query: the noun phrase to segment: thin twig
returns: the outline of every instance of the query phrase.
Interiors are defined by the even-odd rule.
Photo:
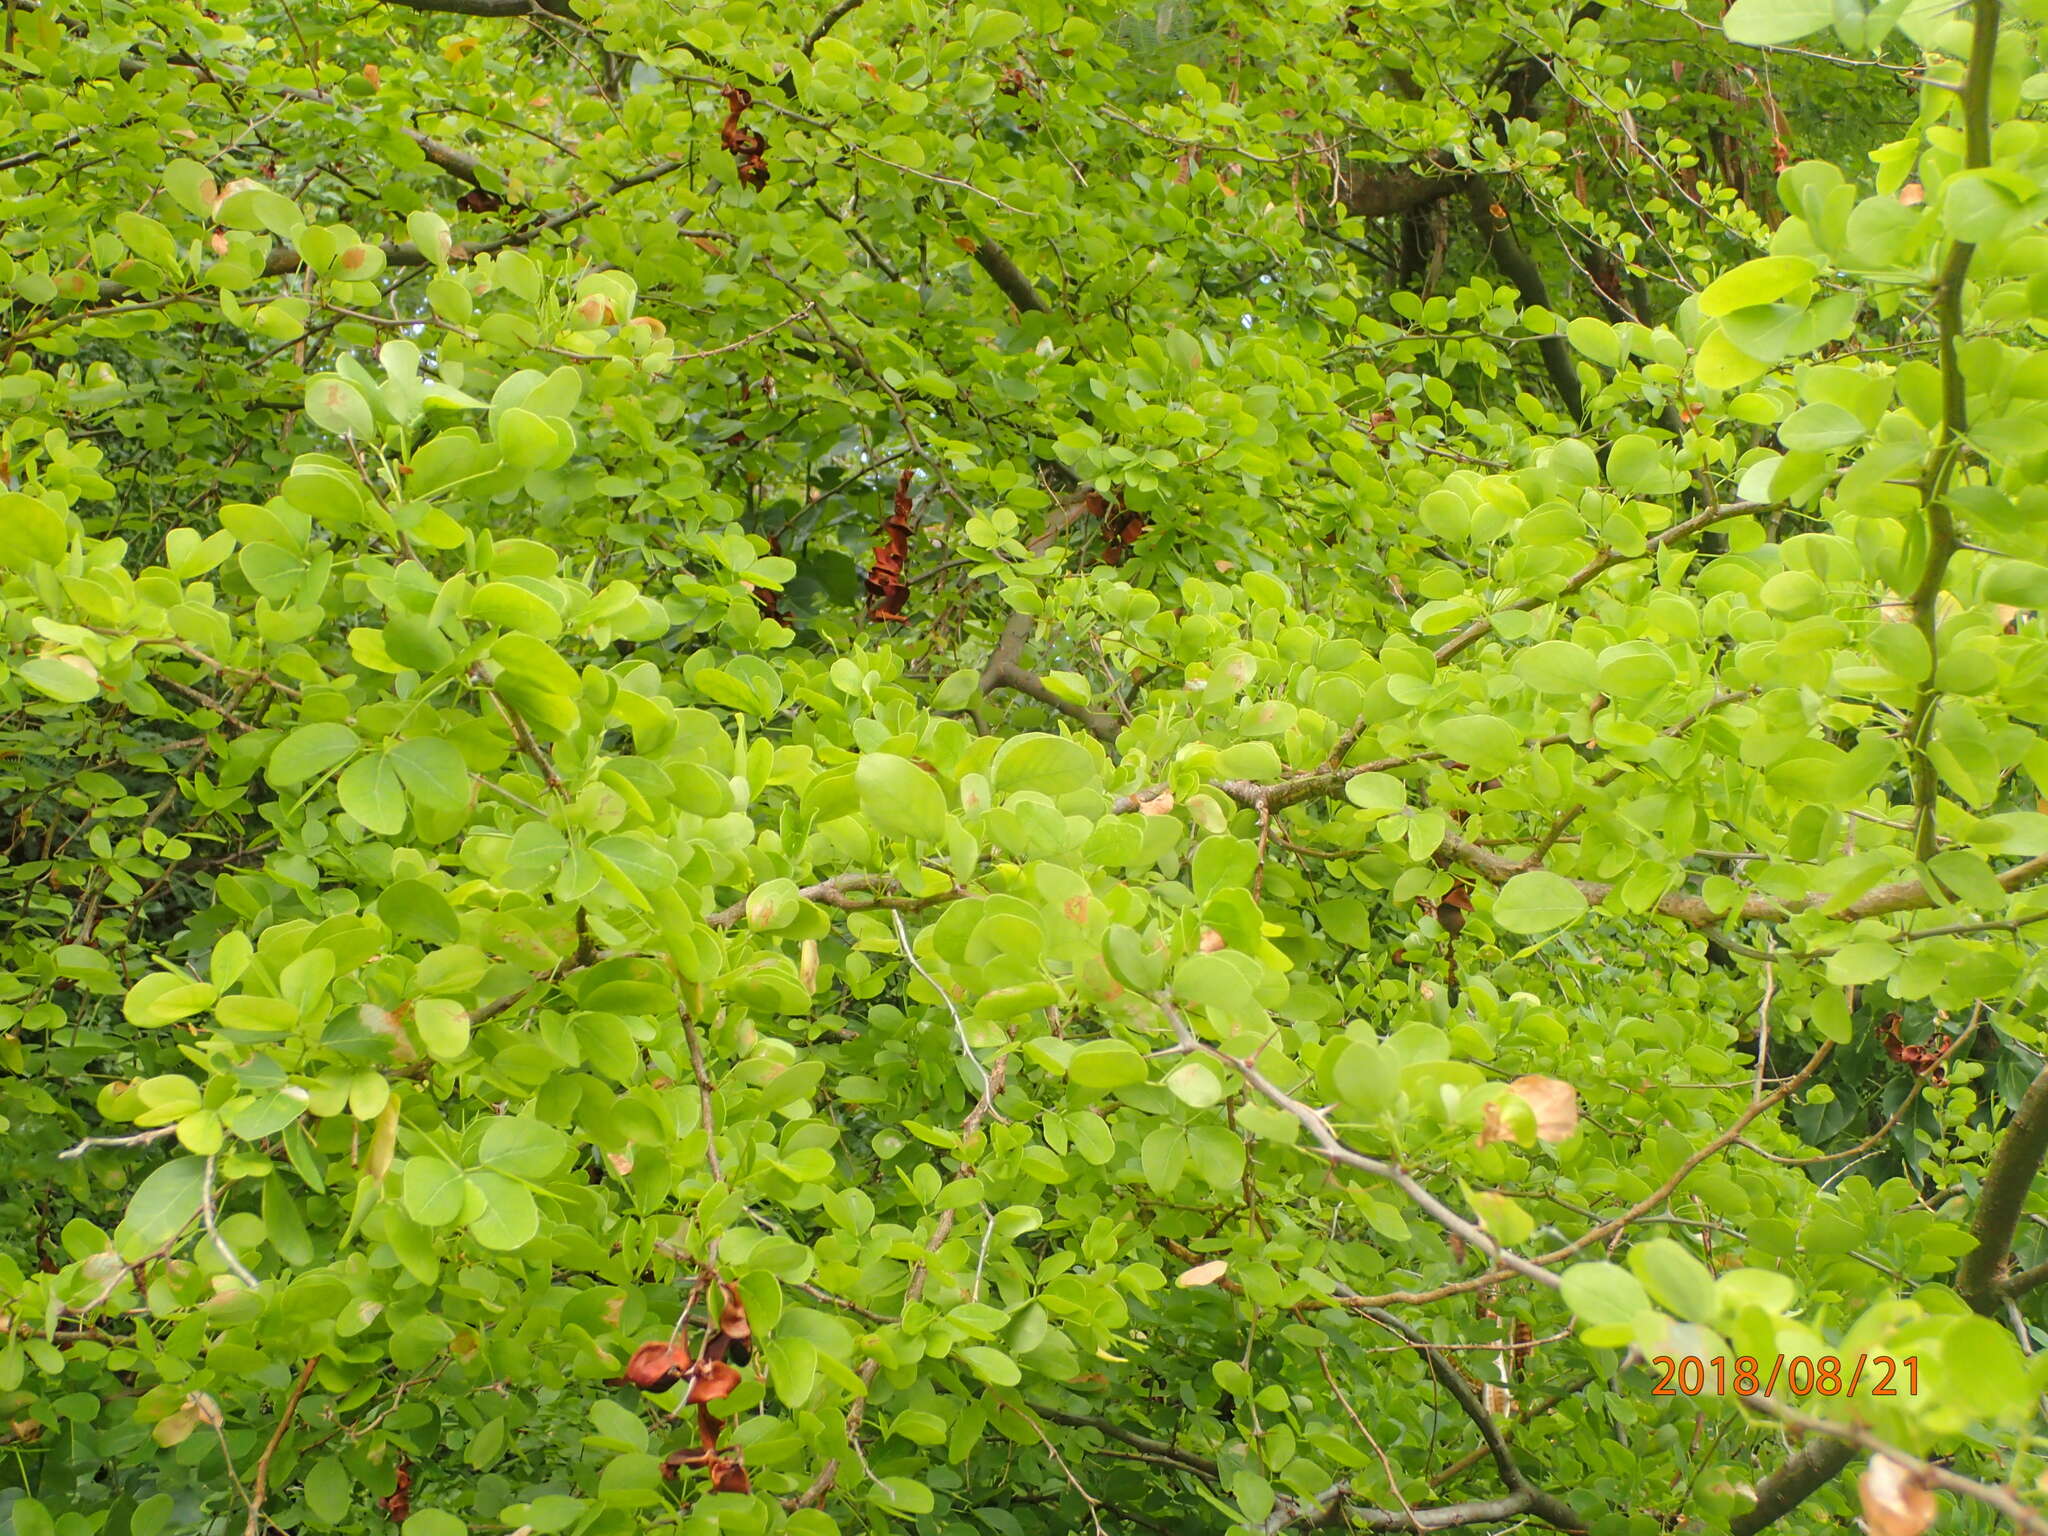
[[[201,1210],[203,1225],[219,1255],[233,1274],[252,1290],[258,1288],[260,1283],[256,1276],[248,1270],[224,1238],[218,1227],[214,1188],[214,1177],[218,1153],[206,1156],[202,1177]]]
[[[262,1514],[267,1498],[270,1467],[287,1434],[321,1358],[315,1354],[307,1360],[281,1413],[273,1434],[261,1454],[254,1473],[245,1536],[258,1536],[262,1523]]]

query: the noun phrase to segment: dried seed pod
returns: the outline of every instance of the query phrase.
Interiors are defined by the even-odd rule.
[[[664,1391],[678,1383],[692,1369],[693,1361],[687,1350],[669,1342],[649,1342],[637,1348],[626,1367],[624,1380],[646,1392]]]

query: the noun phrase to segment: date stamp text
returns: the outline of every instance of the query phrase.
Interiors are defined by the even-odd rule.
[[[1648,1362],[1660,1375],[1652,1396],[1775,1396],[1781,1385],[1792,1398],[1850,1396],[1918,1396],[1918,1357],[1862,1354],[1851,1357],[1828,1355],[1779,1356],[1764,1362],[1752,1357],[1655,1356]]]

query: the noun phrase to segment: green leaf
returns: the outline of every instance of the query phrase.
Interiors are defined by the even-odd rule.
[[[1070,738],[1044,733],[1026,733],[1010,738],[999,748],[993,761],[992,776],[998,794],[1031,791],[1055,798],[1077,790],[1093,787],[1100,781],[1095,758],[1083,744]]]
[[[491,581],[479,588],[471,598],[471,615],[481,622],[499,628],[525,633],[544,641],[552,641],[563,633],[563,622],[556,609],[538,595],[524,587],[508,581]]]
[[[868,1498],[891,1513],[916,1516],[930,1513],[935,1506],[935,1496],[925,1484],[909,1477],[878,1477],[868,1484]]]
[[[468,1232],[484,1247],[497,1250],[510,1250],[522,1247],[536,1236],[539,1230],[538,1210],[532,1194],[525,1185],[501,1173],[485,1170],[468,1176],[482,1202],[482,1210],[468,1222]]]
[[[1703,1263],[1674,1239],[1660,1238],[1634,1244],[1628,1255],[1628,1265],[1643,1282],[1653,1299],[1662,1307],[1688,1322],[1711,1322],[1716,1308],[1715,1278]]]
[[[522,469],[539,468],[557,452],[557,438],[554,428],[542,417],[516,406],[505,411],[493,421],[494,435],[506,462]]]
[[[1723,17],[1723,29],[1730,41],[1755,46],[1778,45],[1796,42],[1829,25],[1836,16],[1836,0],[1736,0]]]
[[[433,1060],[446,1062],[458,1060],[467,1052],[471,1037],[470,1013],[454,1000],[446,998],[421,998],[414,1005],[413,1024],[428,1054]]]
[[[301,1494],[309,1512],[322,1527],[337,1527],[343,1522],[354,1502],[354,1486],[342,1457],[330,1455],[321,1457],[306,1474],[301,1485]]]
[[[452,1164],[434,1156],[415,1156],[406,1161],[402,1178],[402,1202],[407,1215],[425,1227],[440,1228],[453,1225],[460,1217],[464,1207],[466,1180],[462,1172]]]
[[[0,568],[24,573],[38,562],[52,564],[62,561],[69,544],[68,528],[62,516],[39,499],[14,491],[0,492]]]
[[[266,778],[274,787],[287,788],[322,774],[355,754],[361,744],[353,728],[338,722],[321,722],[298,727],[277,744],[266,766]]]
[[[215,988],[180,972],[154,972],[139,980],[127,993],[123,1010],[125,1019],[139,1027],[161,1027],[202,1012],[213,1004],[217,995]]]
[[[1637,1278],[1619,1265],[1607,1262],[1575,1264],[1561,1274],[1560,1296],[1583,1326],[1587,1342],[1603,1347],[1629,1340],[1635,1320],[1650,1307],[1649,1296]]]
[[[1596,658],[1582,646],[1564,640],[1552,640],[1539,643],[1517,654],[1513,665],[1516,674],[1545,695],[1590,701],[1598,691],[1598,670]]]
[[[1615,329],[1605,322],[1591,317],[1578,317],[1567,323],[1566,336],[1573,349],[1594,362],[1610,369],[1620,368],[1624,357],[1624,351]]]
[[[983,10],[969,26],[967,41],[969,47],[976,50],[991,50],[1001,48],[1013,41],[1028,28],[1024,18],[1014,13],[1001,10]]]
[[[485,1130],[479,1146],[478,1166],[523,1179],[541,1179],[555,1171],[565,1159],[569,1149],[567,1139],[555,1128],[540,1121],[520,1116],[499,1116],[492,1119]]]
[[[1512,1248],[1528,1240],[1535,1230],[1535,1221],[1522,1204],[1503,1194],[1492,1191],[1474,1191],[1471,1197],[1474,1210],[1487,1233],[1504,1246]]]
[[[354,438],[371,438],[375,431],[375,419],[367,397],[354,383],[337,374],[319,374],[308,380],[305,389],[305,410],[309,419],[322,428],[337,435]]]
[[[369,831],[386,836],[395,836],[405,825],[406,807],[401,778],[394,752],[379,750],[358,757],[343,773],[337,785],[337,794],[343,808]]]
[[[1826,452],[1860,443],[1868,434],[1868,430],[1858,418],[1839,405],[1825,402],[1805,406],[1784,421],[1779,428],[1779,439],[1786,448],[1795,451]]]
[[[470,774],[460,752],[449,740],[423,736],[400,743],[389,751],[389,766],[395,771],[406,796],[418,808],[451,813],[460,812],[469,806],[471,787]]]
[[[1754,306],[1772,303],[1802,288],[1816,277],[1819,269],[1810,260],[1795,256],[1767,256],[1750,260],[1711,282],[1698,296],[1697,305],[1702,316],[1715,317]],[[1782,2],[1789,11],[1809,0],[1761,0],[1763,4],[1775,10]],[[1832,0],[1810,0],[1824,9]],[[1738,10],[1756,0],[1738,0]]]
[[[1181,1102],[1195,1109],[1206,1109],[1221,1101],[1224,1095],[1224,1088],[1215,1071],[1204,1062],[1190,1060],[1166,1076],[1165,1084]]]
[[[960,1356],[981,1379],[997,1386],[1014,1386],[1023,1378],[1018,1366],[1009,1356],[998,1350],[984,1346],[966,1346],[959,1351]]]
[[[1511,877],[1497,892],[1492,909],[1492,921],[1511,932],[1523,934],[1543,934],[1576,921],[1587,911],[1587,898],[1573,882],[1549,871],[1529,870]]]
[[[81,703],[97,697],[99,690],[98,672],[86,658],[75,656],[37,657],[17,667],[18,675],[41,693],[65,703]]]
[[[202,1205],[206,1159],[188,1155],[154,1168],[137,1186],[114,1233],[114,1247],[123,1259],[132,1263],[165,1249],[198,1216]]]
[[[1338,1096],[1346,1106],[1368,1114],[1377,1114],[1391,1107],[1398,1097],[1399,1083],[1396,1065],[1378,1043],[1365,1040],[1348,1040],[1339,1045],[1330,1072]]]
[[[438,214],[429,210],[417,210],[407,216],[407,231],[414,245],[437,267],[446,265],[452,244],[447,221]]]
[[[379,917],[398,935],[440,945],[454,944],[461,940],[461,928],[454,909],[440,892],[422,880],[408,879],[391,884],[377,900],[376,909]]]
[[[453,658],[453,648],[439,628],[428,620],[409,614],[400,614],[392,617],[385,627],[383,635],[386,652],[399,665],[423,672],[433,672],[446,665]]]
[[[865,753],[860,759],[854,775],[864,817],[884,835],[905,837],[934,843],[943,838],[946,812],[945,798],[936,780],[922,768],[907,759],[888,753]]]
[[[1477,775],[1490,776],[1509,766],[1523,750],[1521,733],[1506,721],[1490,715],[1462,715],[1437,723],[1429,732],[1431,745],[1448,757],[1464,764]]]
[[[1067,1065],[1068,1079],[1077,1086],[1095,1092],[1104,1092],[1143,1081],[1150,1075],[1144,1058],[1133,1046],[1117,1040],[1096,1040],[1086,1042],[1076,1048]]]

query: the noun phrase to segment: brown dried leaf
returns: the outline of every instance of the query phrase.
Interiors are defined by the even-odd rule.
[[[1930,1526],[1938,1509],[1934,1496],[1912,1468],[1881,1454],[1872,1458],[1858,1484],[1866,1529],[1874,1536],[1917,1536]]]
[[[1482,1128],[1477,1140],[1477,1146],[1483,1148],[1496,1142],[1513,1141],[1512,1133],[1506,1127],[1502,1100],[1496,1100],[1485,1105]]]
[[[1138,801],[1137,808],[1141,814],[1149,816],[1162,816],[1171,814],[1175,807],[1175,799],[1171,792],[1162,792],[1152,798]]]
[[[1196,1288],[1212,1284],[1224,1276],[1229,1267],[1228,1260],[1217,1259],[1196,1265],[1177,1276],[1176,1285],[1182,1288]]]
[[[1535,1116],[1539,1140],[1552,1143],[1567,1140],[1576,1130],[1579,1120],[1579,1110],[1575,1088],[1567,1082],[1544,1076],[1530,1075],[1517,1078],[1510,1083],[1510,1090],[1529,1104]]]

